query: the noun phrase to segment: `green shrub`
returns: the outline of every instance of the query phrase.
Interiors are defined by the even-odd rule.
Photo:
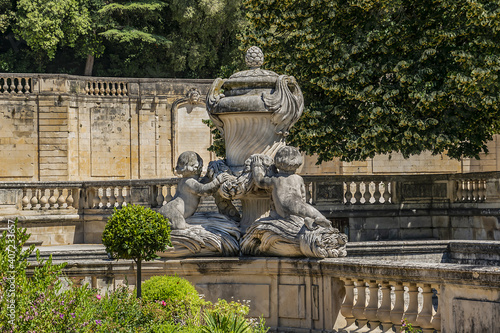
[[[156,302],[160,303],[168,314],[178,322],[183,323],[199,323],[200,319],[200,312],[202,307],[206,302],[203,301],[194,287],[190,282],[177,276],[154,276],[143,283],[143,297],[144,301]]]
[[[150,209],[139,205],[128,205],[120,209],[115,208],[114,212],[108,221],[103,232],[102,241],[106,247],[106,251],[114,258],[133,259],[137,265],[137,297],[141,297],[141,260],[149,261],[158,257],[155,253],[166,251],[168,246],[171,246],[170,237],[170,226],[166,218]]]

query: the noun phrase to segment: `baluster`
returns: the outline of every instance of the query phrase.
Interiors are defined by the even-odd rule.
[[[93,195],[92,202],[92,208],[95,209],[99,209],[100,207],[100,203],[101,201],[99,195],[99,189],[98,187],[94,187],[93,189],[92,187],[92,197]]]
[[[365,310],[365,315],[369,322],[370,332],[381,332],[380,328],[379,330],[380,321],[378,321],[377,315],[379,296],[378,291],[379,293],[379,287],[377,281],[372,280],[368,283],[369,295],[369,301],[367,306]]]
[[[383,281],[381,284],[382,297],[382,301],[380,307],[377,311],[377,319],[381,322],[382,328],[383,333],[393,332],[392,329],[393,324],[392,324],[390,316],[391,310],[391,285],[387,282]]]
[[[486,199],[486,180],[479,180],[479,192],[478,197],[479,195],[479,201],[484,202]]]
[[[368,321],[365,315],[366,301],[366,289],[365,282],[361,279],[355,283],[357,291],[358,291],[356,304],[354,306],[352,311],[353,315],[357,320],[359,328],[355,332],[366,332],[370,330],[367,325]]]
[[[117,83],[117,95],[120,96],[121,96],[122,91],[121,87],[122,83],[120,82],[121,83]]]
[[[108,208],[108,197],[107,192],[108,188],[107,187],[103,187],[102,190],[101,202],[102,204],[101,208],[104,209]]]
[[[105,87],[105,91],[106,95],[110,95],[111,89],[109,88],[110,84],[111,83],[107,82],[105,84],[104,82],[106,89]]]
[[[28,193],[29,189],[23,188],[23,196],[21,202],[22,206],[22,210],[28,209],[28,206],[30,202],[30,198],[28,197]]]
[[[99,94],[103,96],[105,93],[104,82],[100,81],[99,84],[100,89],[99,90]]]
[[[63,194],[64,189],[59,189],[61,190],[57,190],[59,197],[58,195],[57,202],[57,208],[59,209],[63,208],[67,208],[66,199],[65,195],[64,197]],[[64,207],[64,204],[66,204],[66,207]]]
[[[22,89],[23,87],[21,83],[21,78],[15,78],[16,81],[17,79],[17,85],[16,90],[17,88],[17,94],[22,94]]]
[[[157,206],[163,206],[164,199],[163,192],[163,185],[157,185],[157,196],[156,198]]]
[[[8,80],[8,78],[4,78],[6,79],[3,79],[3,91],[4,93],[8,93],[8,91],[9,87],[7,82]]]
[[[344,198],[345,196],[345,203],[347,204],[351,204],[352,195],[351,188],[351,183],[344,183],[344,187],[345,193]]]
[[[471,201],[477,202],[478,200],[478,181],[476,180],[471,180]]]
[[[165,202],[167,203],[173,199],[172,192],[171,192],[173,185],[167,185],[167,196],[165,198]]]
[[[465,201],[469,202],[473,201],[472,192],[472,186],[473,188],[472,182],[471,180],[467,180],[466,183],[467,188],[466,189],[466,196]]]
[[[57,190],[55,189],[50,189],[50,196],[48,200],[49,205],[49,209],[54,209],[57,202],[57,198],[55,194]]]
[[[436,294],[438,302],[437,309],[432,319],[431,320],[432,327],[439,333],[441,330],[441,319],[440,302],[441,302],[440,298],[441,294],[440,287],[439,285],[435,285],[433,286],[436,291]]]
[[[384,185],[384,192],[383,194],[384,204],[386,204],[390,203],[391,199],[391,190],[390,192],[391,183],[389,182],[385,182]]]
[[[396,332],[400,332],[400,330],[404,313],[404,288],[401,282],[390,282],[394,287],[395,300],[393,309],[391,310],[390,319],[396,328]]]
[[[357,327],[355,323],[355,318],[352,312],[353,311],[354,297],[354,283],[351,279],[347,278],[341,278],[342,282],[343,280],[346,293],[344,300],[341,307],[341,314],[345,317],[346,321],[346,326],[342,330],[346,332],[350,332],[352,330],[356,329]]]
[[[127,96],[128,91],[127,89],[127,85],[125,82],[123,85],[123,96]]]
[[[111,93],[114,97],[116,94],[116,83],[111,83],[112,86]]]
[[[44,189],[39,191],[41,192],[40,194],[41,196],[39,201],[40,203],[40,209],[44,209],[49,208],[48,206],[49,200],[45,194],[46,194],[46,190]]]
[[[24,78],[25,85],[24,86],[25,94],[31,93],[31,90],[29,82],[30,79],[28,78]]]
[[[408,287],[408,291],[409,299],[408,307],[405,313],[405,316],[408,322],[414,325],[415,328],[416,324],[416,321],[418,313],[418,293],[419,295],[418,286],[414,283],[410,283]]]
[[[363,182],[365,191],[364,192],[363,196],[364,200],[364,204],[370,204],[371,195],[370,191],[370,187],[371,183],[365,182]]]
[[[423,333],[433,333],[434,331],[431,322],[433,314],[433,309],[432,298],[433,294],[431,286],[429,284],[425,284],[421,286],[422,290],[422,295],[423,297],[422,308],[417,316],[416,323],[423,329]]]
[[[126,186],[124,186],[123,189],[123,194],[124,200],[122,204],[122,207],[127,205],[130,204],[130,199],[131,201],[130,194],[130,187]]]
[[[30,194],[31,198],[30,201],[31,207],[29,208],[33,210],[38,208],[37,207],[37,206],[39,202],[37,197],[38,191],[34,188],[30,190]]]
[[[15,93],[16,86],[15,85],[14,78],[10,78],[10,88],[9,86],[10,92],[11,94]]]
[[[356,187],[354,195],[355,200],[354,204],[360,204],[361,202],[360,200],[362,196],[360,189],[361,182],[355,182],[355,187]]]
[[[121,208],[123,205],[124,200],[123,193],[123,188],[122,186],[118,186],[117,188],[118,194],[116,198],[117,206],[119,208]]]
[[[67,192],[67,199],[66,197],[67,208],[75,208],[74,201],[74,193],[76,193],[76,190],[74,189],[68,189]]]
[[[117,200],[116,199],[115,192],[116,188],[112,186],[110,188],[110,194],[108,199],[109,203],[109,208],[114,208]]]

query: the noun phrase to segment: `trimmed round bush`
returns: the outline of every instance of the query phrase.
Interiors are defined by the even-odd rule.
[[[155,276],[142,283],[143,292],[142,296],[144,301],[155,301],[160,303],[164,306],[166,311],[175,319],[188,318],[188,321],[198,322],[200,318],[200,312],[204,302],[200,297],[194,286],[190,282],[183,278],[176,276]]]

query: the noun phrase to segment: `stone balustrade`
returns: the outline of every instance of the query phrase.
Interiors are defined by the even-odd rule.
[[[128,86],[127,82],[121,81],[108,81],[96,80],[94,81],[87,81],[85,87],[85,91],[87,95],[96,96],[120,96],[118,97],[128,96]]]
[[[439,308],[435,308],[433,301],[434,296],[439,305],[439,284],[434,285],[427,283],[418,283],[403,281],[389,281],[390,277],[385,277],[389,280],[360,279],[340,277],[344,284],[346,295],[342,303],[341,314],[345,317],[346,325],[340,329],[346,332],[400,332],[404,318],[415,327],[426,333],[440,332],[441,322]]]
[[[348,205],[364,205],[397,204],[404,202],[411,202],[420,201],[424,202],[439,201],[446,201],[450,203],[480,203],[488,201],[497,201],[500,195],[498,186],[499,182],[500,172],[490,172],[486,173],[452,174],[399,175],[321,176],[304,176],[308,198],[312,204],[324,202],[333,202]]]
[[[404,176],[384,175],[362,176],[305,176],[307,200],[349,234],[350,241],[421,239],[465,239],[500,240],[500,229],[498,219],[500,215],[500,172],[485,173],[437,175],[418,175]],[[98,242],[98,236],[113,208],[119,208],[127,204],[138,204],[157,209],[174,197],[178,178],[163,179],[66,182],[0,182],[0,199],[4,198],[0,210],[0,219],[10,219],[18,217],[21,221],[25,220],[36,221],[39,216],[45,221],[60,221],[62,215],[71,215],[74,221],[101,221],[91,230],[95,237],[83,242]],[[216,209],[213,203],[208,202],[212,209]]]
[[[2,73],[0,76],[0,94],[29,94],[33,92],[33,78],[25,74],[10,74]]]

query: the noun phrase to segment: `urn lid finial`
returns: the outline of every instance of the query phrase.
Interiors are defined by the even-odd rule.
[[[259,47],[255,46],[252,46],[247,50],[245,58],[246,64],[250,69],[255,69],[261,67],[264,61],[264,55],[262,51]]]

